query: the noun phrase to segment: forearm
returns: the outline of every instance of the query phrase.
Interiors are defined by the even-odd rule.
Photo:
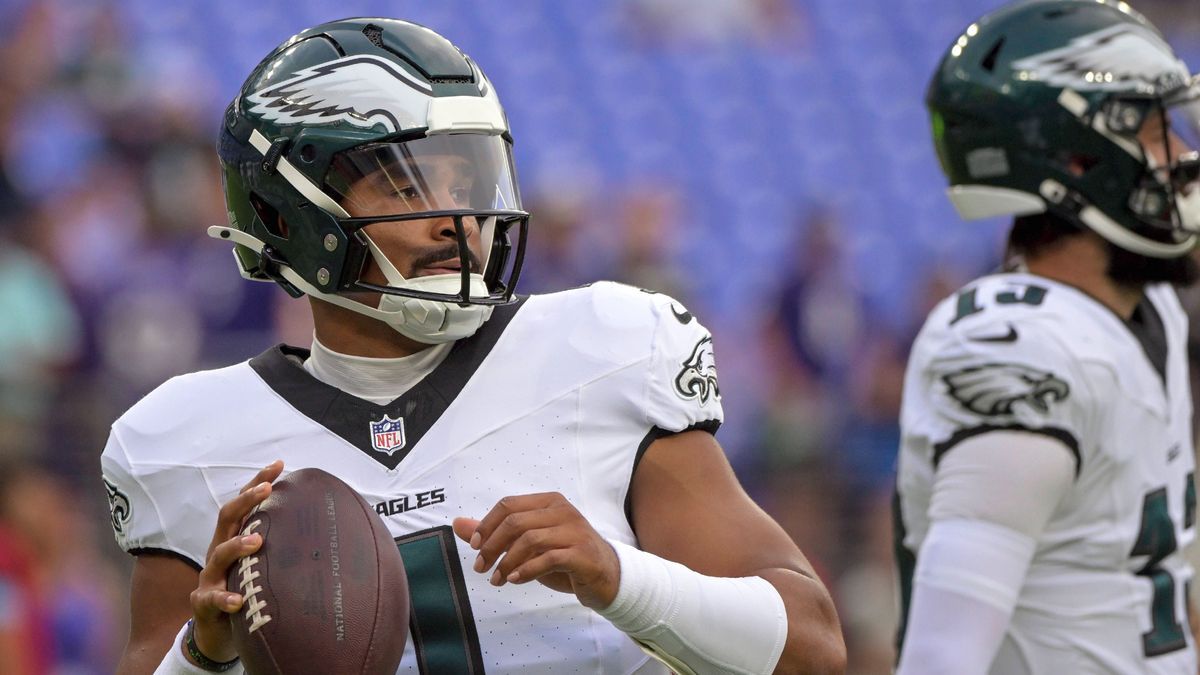
[[[993,523],[976,520],[952,520],[934,523],[921,548],[898,675],[982,675],[986,673],[1002,641],[1035,548],[1035,541],[1027,535]]]
[[[620,592],[611,606],[599,612],[678,671],[700,673],[816,673],[841,672],[844,667],[844,651],[831,602],[818,581],[795,572],[775,569],[753,576],[731,578],[706,576],[679,564],[623,544],[614,544],[621,562]]]
[[[909,628],[896,675],[920,674],[925,675],[983,675],[987,673],[1004,636],[1010,614],[977,599],[925,584],[918,584],[914,592]]]

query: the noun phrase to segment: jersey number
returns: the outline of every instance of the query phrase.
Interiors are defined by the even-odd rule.
[[[1149,556],[1147,563],[1137,574],[1150,580],[1153,591],[1151,609],[1151,630],[1142,635],[1143,652],[1146,657],[1152,657],[1183,649],[1187,644],[1183,626],[1176,616],[1176,581],[1170,572],[1158,566],[1165,557],[1177,550],[1178,545],[1175,533],[1175,526],[1169,515],[1166,487],[1147,493],[1144,498],[1138,537],[1130,556]],[[1193,526],[1195,520],[1196,498],[1193,473],[1188,473],[1186,480],[1184,522],[1185,528]]]
[[[479,639],[466,590],[465,581],[452,530],[449,526],[441,526],[396,538],[395,542],[403,558],[410,594],[410,629],[419,672],[423,674],[448,673],[484,673]]]
[[[1027,283],[1020,291],[1012,290],[998,292],[995,296],[995,303],[1001,305],[1025,304],[1031,306],[1037,306],[1042,304],[1048,291],[1045,287]],[[956,313],[950,324],[952,325],[962,319],[984,311],[985,307],[980,305],[977,297],[978,289],[973,288],[959,293],[956,299]]]

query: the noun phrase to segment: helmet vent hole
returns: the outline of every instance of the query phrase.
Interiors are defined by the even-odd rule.
[[[380,26],[373,24],[368,24],[362,29],[362,33],[372,44],[378,48],[387,50],[387,49],[382,40],[382,29]]]
[[[277,210],[256,194],[253,193],[249,195],[249,200],[267,231],[276,237],[283,239],[288,239],[289,233],[287,225],[280,216]]]
[[[432,84],[447,83],[473,83],[473,76],[452,76],[432,77],[408,57],[383,42],[383,29],[375,24],[368,24],[362,30],[363,34],[375,47],[393,54],[415,68],[419,72],[427,78]]]
[[[981,63],[982,68],[989,72],[994,72],[995,67],[998,56],[1005,43],[1006,38],[1001,37],[986,54]]]

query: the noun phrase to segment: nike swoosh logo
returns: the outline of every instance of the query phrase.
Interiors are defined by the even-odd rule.
[[[1009,343],[1017,341],[1018,337],[1018,333],[1013,326],[1009,324],[1007,333],[998,335],[982,336],[967,336],[970,340],[978,342],[1001,343]]]
[[[675,305],[671,304],[671,310],[676,319],[682,324],[685,325],[689,324],[693,320],[693,316],[689,311],[685,310],[682,313],[676,310]]]
[[[1173,461],[1181,454],[1182,450],[1180,446],[1177,444],[1171,447],[1168,452],[1167,457],[1167,461],[1169,462]]]

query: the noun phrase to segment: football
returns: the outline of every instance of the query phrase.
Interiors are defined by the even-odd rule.
[[[349,485],[323,470],[309,468],[296,471],[275,482],[270,496],[246,519],[241,534],[259,533],[264,540],[259,552],[242,558],[230,569],[227,588],[244,596],[244,605],[232,618],[234,642],[246,672],[252,675],[307,673],[394,674],[403,655],[408,626],[409,600],[407,580],[400,552],[379,516]]]

